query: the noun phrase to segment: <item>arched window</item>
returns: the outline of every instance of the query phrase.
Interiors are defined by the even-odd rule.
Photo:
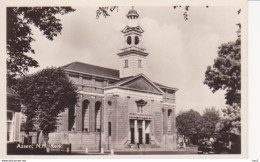
[[[96,132],[100,132],[101,130],[101,102],[99,101],[98,100],[95,104],[95,130]]]
[[[131,36],[128,36],[127,39],[127,43],[129,46],[132,42]]]
[[[135,36],[135,44],[136,46],[139,42],[139,37],[137,36]]]
[[[172,124],[172,111],[170,108],[168,111],[168,132],[170,133],[171,132]]]
[[[88,100],[84,100],[82,104],[82,131],[89,131],[89,102]]]

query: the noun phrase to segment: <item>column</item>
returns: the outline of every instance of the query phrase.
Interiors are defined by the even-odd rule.
[[[95,123],[96,125],[95,120],[95,103],[96,99],[95,101],[95,96],[91,96],[90,102],[89,105],[89,131],[91,132],[95,132]]]
[[[105,100],[103,96],[100,108],[101,112],[100,111],[101,115],[100,113],[101,122],[100,120],[101,124],[101,129],[100,127],[101,132],[104,132],[105,124],[104,120],[105,122],[104,118],[105,112]],[[106,124],[107,126],[107,123]]]
[[[135,143],[138,143],[138,131],[137,120],[134,120],[134,129],[135,135],[134,140],[135,138]]]
[[[145,144],[145,120],[143,120],[142,123],[142,135],[143,139],[142,137],[142,143]]]

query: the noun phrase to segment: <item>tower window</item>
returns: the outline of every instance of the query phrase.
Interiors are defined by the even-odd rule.
[[[139,37],[137,36],[135,36],[135,44],[136,46],[139,42]]]
[[[128,66],[128,60],[125,60],[125,68],[129,67]]]
[[[140,67],[141,69],[142,65],[141,62],[142,64],[141,60],[138,60],[138,67]]]
[[[127,39],[127,44],[130,45],[132,43],[131,36],[128,36]]]

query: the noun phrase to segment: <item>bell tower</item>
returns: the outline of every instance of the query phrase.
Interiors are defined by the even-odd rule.
[[[119,57],[120,61],[120,78],[126,78],[124,77],[134,76],[141,73],[145,74],[146,68],[146,58],[149,54],[145,52],[145,49],[143,48],[142,41],[142,34],[144,31],[139,25],[139,20],[138,22],[139,15],[136,10],[132,7],[132,9],[130,10],[126,16],[128,20],[127,26],[121,31],[123,33],[124,37],[124,48],[120,50],[122,51],[116,55],[120,56]]]

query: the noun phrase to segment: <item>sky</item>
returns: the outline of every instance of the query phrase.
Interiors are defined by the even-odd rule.
[[[208,86],[203,84],[205,77],[205,72],[208,66],[213,65],[214,60],[217,56],[218,48],[221,44],[236,40],[236,32],[238,28],[236,24],[240,22],[240,16],[237,14],[238,8],[232,7],[219,6],[206,8],[205,6],[191,6],[188,13],[189,20],[185,21],[183,17],[184,8],[173,9],[172,7],[143,7],[137,6],[135,8],[139,14],[139,23],[144,31],[142,39],[142,43],[149,55],[147,59],[147,64],[148,70],[146,74],[153,81],[172,87],[180,89],[176,93],[176,100],[177,112],[193,109],[202,113],[204,109],[214,107],[219,110],[225,107],[224,91],[220,91],[212,93]],[[46,39],[38,29],[33,28],[34,37],[36,41],[31,44],[37,54],[31,56],[39,62],[40,68],[29,69],[31,73],[44,68],[54,66],[56,67],[65,65],[75,61],[111,68],[119,69],[118,58],[117,54],[123,47],[123,35],[120,31],[127,25],[127,20],[126,15],[131,8],[119,6],[118,12],[114,12],[107,18],[101,17],[96,20],[96,13],[97,7],[86,7],[76,8],[75,12],[66,15],[58,16],[61,20],[63,26],[62,33],[52,41]]]

